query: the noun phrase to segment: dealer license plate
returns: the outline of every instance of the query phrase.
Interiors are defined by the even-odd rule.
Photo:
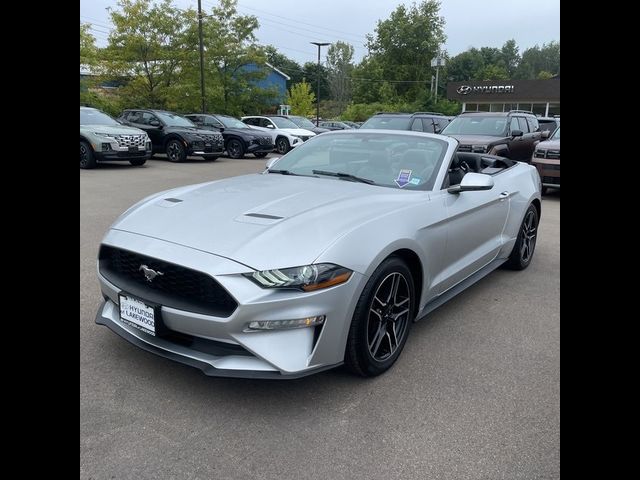
[[[125,294],[119,294],[120,312],[120,320],[124,323],[139,329],[146,333],[156,336],[156,312],[154,307],[148,305],[136,298]]]

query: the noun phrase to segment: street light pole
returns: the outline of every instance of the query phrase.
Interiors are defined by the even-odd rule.
[[[318,49],[318,53],[317,76],[317,96],[316,101],[317,105],[316,114],[316,127],[320,126],[319,125],[319,113],[320,91],[320,54],[321,46],[325,46],[330,45],[330,43],[310,42],[312,44],[317,45]]]
[[[201,0],[198,0],[198,12],[199,44],[200,66],[200,72],[201,94],[201,105],[202,113],[205,114],[205,93],[204,70],[204,64],[203,41],[203,30],[202,19]]]

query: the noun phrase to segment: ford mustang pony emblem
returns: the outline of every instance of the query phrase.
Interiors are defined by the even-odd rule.
[[[150,282],[157,276],[161,276],[164,275],[162,272],[153,270],[146,265],[142,264],[139,268],[139,270],[142,270],[144,274],[147,281]]]

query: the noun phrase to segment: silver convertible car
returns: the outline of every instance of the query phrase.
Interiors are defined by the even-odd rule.
[[[201,369],[206,375],[257,378],[296,378],[345,364],[351,371],[364,376],[376,376],[391,367],[402,352],[412,324],[502,264],[519,271],[531,264],[541,210],[541,179],[533,166],[492,155],[457,152],[457,140],[444,136],[414,132],[379,130],[346,130],[319,135],[280,158],[270,160],[264,172],[177,188],[149,196],[127,210],[111,227],[101,243],[98,262],[99,279],[104,299],[95,320],[142,349]]]

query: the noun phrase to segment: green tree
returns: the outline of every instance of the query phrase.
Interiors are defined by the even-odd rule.
[[[251,104],[258,99],[271,98],[275,97],[275,90],[266,92],[253,85],[255,81],[265,78],[267,74],[265,49],[257,44],[255,32],[259,25],[256,16],[239,14],[237,10],[237,0],[219,0],[219,4],[211,9],[211,13],[205,17],[203,24],[205,51],[205,69],[207,73],[207,85],[217,85],[211,92],[207,91],[207,107],[234,115],[240,115],[249,110],[255,111],[260,106]]]
[[[114,28],[109,37],[109,44],[105,51],[109,74],[114,77],[128,77],[132,79],[121,89],[120,95],[127,99],[129,106],[165,108],[172,86],[179,82],[185,66],[193,52],[197,52],[194,27],[197,13],[192,9],[181,10],[173,6],[170,0],[161,0],[157,3],[153,3],[149,0],[118,0],[118,9],[111,11],[111,18]]]
[[[538,73],[537,78],[540,79],[551,79],[554,75],[550,72],[543,70],[542,70]]]
[[[303,78],[312,85],[313,92],[317,92],[317,80],[319,75],[320,81],[320,97],[321,101],[329,99],[331,95],[330,92],[328,78],[328,71],[325,65],[321,64],[319,70],[317,62],[306,62],[303,66],[302,70]]]
[[[435,57],[446,38],[443,30],[445,21],[439,14],[440,3],[435,0],[424,0],[410,6],[400,5],[391,14],[389,18],[378,22],[374,35],[368,35],[367,45],[370,55],[382,69],[382,79],[389,81],[403,81],[407,83],[397,83],[395,87],[398,95],[408,101],[414,101],[430,82],[433,69],[430,65],[431,59]]]
[[[291,106],[292,114],[304,116],[308,116],[314,114],[314,108],[315,96],[311,88],[310,84],[303,80],[303,81],[292,86],[287,93],[285,102]]]
[[[485,60],[479,49],[472,48],[451,58],[446,67],[446,78],[452,81],[463,81],[474,80],[478,78],[478,74],[485,66]]]
[[[328,81],[332,100],[335,100],[339,105],[344,106],[351,98],[351,73],[353,69],[353,65],[352,61],[354,53],[354,47],[346,42],[338,41],[329,47],[327,54],[327,59]]]
[[[537,45],[524,51],[522,55],[521,61],[516,71],[516,78],[527,79],[536,79],[541,71],[545,71],[549,72],[553,75],[560,74],[560,42],[553,41],[547,44],[543,44],[541,48]]]
[[[494,64],[487,65],[476,73],[476,80],[509,80],[509,75],[507,71],[504,67]]]
[[[502,59],[505,68],[509,77],[507,78],[512,78],[516,71],[521,59],[519,54],[519,50],[516,43],[514,39],[512,39],[505,42],[501,49]]]
[[[95,43],[95,37],[90,33],[91,25],[87,23],[83,24],[80,24],[80,65],[85,65],[89,66],[95,64],[97,59],[97,51]]]
[[[281,53],[277,51],[276,47],[268,44],[265,48],[265,55],[268,62],[275,67],[287,74],[291,78],[287,82],[287,88],[294,84],[299,83],[304,79],[304,73],[300,64]]]

